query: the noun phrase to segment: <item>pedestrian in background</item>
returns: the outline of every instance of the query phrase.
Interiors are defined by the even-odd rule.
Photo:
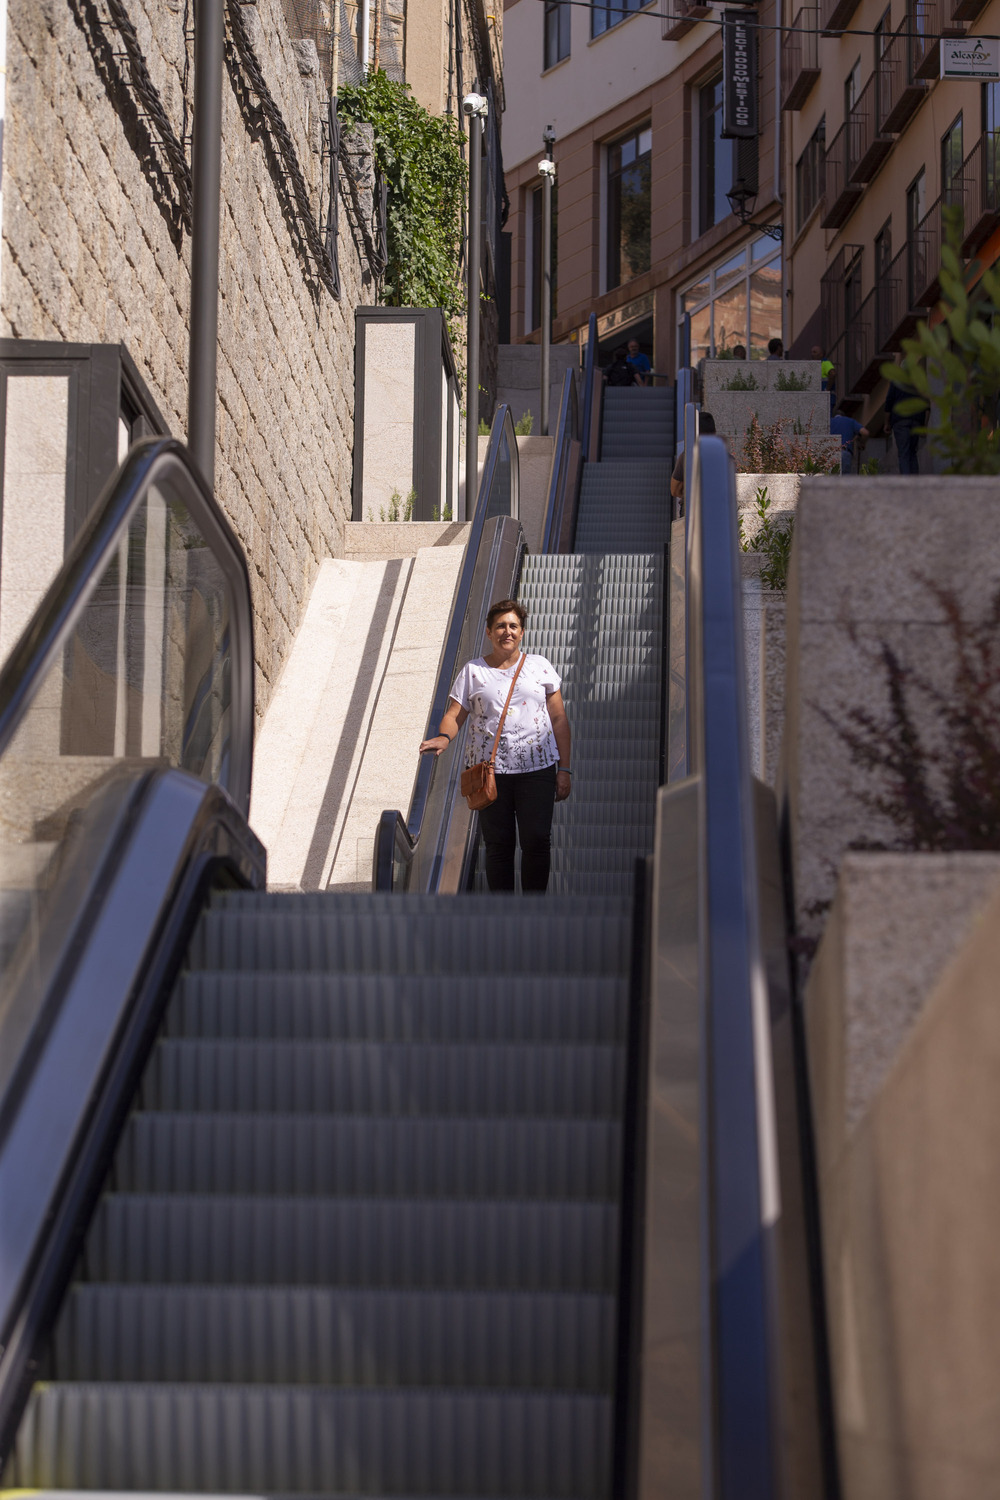
[[[913,394],[892,380],[889,385],[885,403],[886,418],[896,446],[899,460],[899,473],[904,474],[918,474],[918,436],[914,429],[925,425],[927,413],[926,405],[917,413],[906,415],[899,413],[898,408],[900,403],[913,399]]]
[[[643,353],[637,340],[633,339],[628,342],[628,354],[627,363],[636,376],[636,384],[643,386],[651,385],[651,364],[649,358]]]

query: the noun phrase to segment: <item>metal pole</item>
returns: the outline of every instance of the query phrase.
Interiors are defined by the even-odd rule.
[[[189,369],[188,447],[210,490],[214,490],[221,170],[221,119],[224,36],[224,0],[197,0],[195,11],[194,68],[194,109],[192,155],[192,193],[193,197]]]
[[[549,436],[550,368],[552,286],[552,193],[555,171],[554,164],[547,158],[538,164],[542,178],[542,224],[541,265],[542,282],[541,291],[541,350],[540,373],[540,431],[542,436]]]
[[[366,75],[369,70],[369,38],[370,16],[370,0],[362,0],[361,11],[361,22],[360,61],[362,74]]]
[[[465,519],[470,519],[474,513],[478,490],[478,437],[479,415],[481,215],[481,146],[487,102],[481,96],[470,93],[462,104],[469,119],[469,207],[467,253],[467,350]]]

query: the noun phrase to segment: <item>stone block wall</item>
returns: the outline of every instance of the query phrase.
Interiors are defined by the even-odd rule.
[[[90,0],[9,0],[0,324],[10,337],[125,344],[177,437],[186,429],[190,236],[180,226],[179,196],[164,150],[130,98],[121,38]],[[339,222],[340,301],[317,282],[288,210],[288,186],[251,117],[256,99],[245,91],[230,48],[223,86],[223,206],[221,227],[217,495],[248,555],[253,583],[259,716],[267,706],[321,559],[341,554],[351,502],[355,306],[375,299],[363,244],[342,182]],[[280,0],[258,0],[239,9],[264,78],[290,134],[317,222],[326,211],[327,164],[321,156],[321,104],[315,47],[290,38]],[[126,0],[126,9],[174,135],[189,153],[193,87],[189,0]]]

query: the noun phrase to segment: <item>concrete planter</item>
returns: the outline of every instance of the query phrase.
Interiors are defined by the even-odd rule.
[[[1000,959],[1000,854],[847,855],[843,863],[833,908],[804,999],[815,1130],[836,1425],[844,1496],[974,1500],[992,1491],[1000,1464],[1000,1433],[993,1396],[1000,1384],[1000,1272],[995,1184],[1000,1173],[1000,1093],[995,1086],[1000,1034],[995,982]]]
[[[756,360],[751,361],[705,360],[703,370],[704,405],[710,405],[709,398],[718,393],[730,393],[728,389],[731,381],[738,376],[755,380],[755,391],[733,394],[753,395],[768,392],[793,395],[795,392],[782,392],[777,383],[780,377],[788,380],[794,377],[798,381],[806,380],[810,383],[800,394],[820,391],[822,382],[820,361]]]
[[[865,709],[884,721],[889,707],[885,676],[877,661],[880,644],[890,644],[904,666],[911,664],[944,690],[950,690],[954,675],[954,648],[944,614],[928,587],[928,578],[952,592],[968,618],[979,618],[1000,584],[1000,487],[993,479],[924,477],[868,478],[846,476],[837,478],[804,477],[801,482],[788,587],[783,795],[789,828],[798,931],[806,937],[819,937],[845,851],[853,844],[896,841],[896,830],[864,807],[858,791],[881,785],[856,767],[836,727],[852,709]],[[919,699],[917,729],[924,735],[940,733],[939,722]]]

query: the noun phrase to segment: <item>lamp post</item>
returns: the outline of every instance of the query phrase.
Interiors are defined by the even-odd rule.
[[[461,519],[471,519],[476,502],[478,485],[478,463],[480,315],[482,137],[488,109],[487,97],[471,92],[463,101],[463,111],[469,121],[469,199],[467,253],[467,335],[466,456],[465,515]]]
[[[200,0],[195,13],[194,66],[194,108],[192,154],[192,230],[189,362],[188,446],[210,491],[214,489],[218,316],[221,166],[221,114],[224,37],[223,0]]]
[[[538,170],[542,178],[542,230],[540,263],[542,283],[541,290],[540,431],[542,436],[549,436],[550,363],[552,295],[552,195],[556,171],[551,155],[555,137],[550,127],[542,136],[547,155],[538,164]]]
[[[726,195],[731,211],[741,224],[745,225],[749,223],[756,209],[757,189],[748,186],[740,176]],[[761,224],[752,227],[780,242],[783,236],[782,224]]]

